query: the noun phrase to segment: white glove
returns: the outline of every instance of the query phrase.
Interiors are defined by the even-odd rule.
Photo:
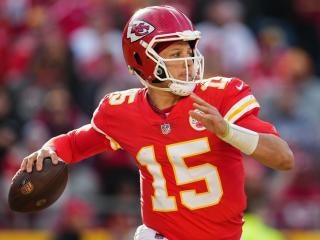
[[[168,239],[156,231],[148,227],[143,224],[144,225],[140,225],[137,229],[134,236],[134,240],[168,240]]]

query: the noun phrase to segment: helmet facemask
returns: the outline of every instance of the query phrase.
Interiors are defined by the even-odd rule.
[[[203,57],[197,48],[197,41],[200,37],[200,32],[196,31],[185,31],[176,33],[159,35],[155,36],[146,47],[146,54],[150,59],[156,63],[154,70],[154,74],[156,81],[169,81],[168,88],[164,88],[156,87],[155,85],[145,81],[144,82],[147,86],[165,91],[169,91],[177,95],[181,96],[185,96],[189,95],[194,89],[197,83],[201,81],[203,77],[204,65],[204,59]],[[193,56],[188,57],[174,58],[167,59],[160,56],[153,48],[156,44],[164,42],[171,42],[178,41],[180,40],[190,42],[195,42],[194,46],[192,46]],[[185,68],[185,76],[180,79],[174,77],[170,72],[166,66],[172,62],[176,62],[180,61],[184,62]]]

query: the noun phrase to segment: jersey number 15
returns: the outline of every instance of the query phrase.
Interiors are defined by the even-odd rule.
[[[207,137],[168,145],[166,147],[167,156],[172,166],[174,172],[176,185],[181,185],[201,181],[205,181],[207,189],[207,192],[198,193],[194,190],[181,190],[180,193],[181,204],[191,210],[199,209],[218,204],[223,194],[219,174],[216,167],[210,163],[206,163],[196,166],[188,167],[185,162],[185,158],[188,158],[209,152],[211,151]],[[152,199],[153,209],[156,211],[170,212],[168,211],[177,211],[177,201],[175,196],[169,196],[167,189],[166,180],[161,166],[158,162],[155,155],[154,146],[143,147],[137,154],[137,159],[140,164],[146,167],[153,178],[153,184],[154,192]]]

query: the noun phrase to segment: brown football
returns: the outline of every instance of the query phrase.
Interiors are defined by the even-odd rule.
[[[45,158],[43,164],[43,168],[41,171],[37,171],[34,166],[31,173],[28,173],[25,171],[18,170],[11,184],[9,192],[8,199],[9,207],[13,210],[19,212],[33,212],[41,210],[48,207],[56,201],[60,197],[64,190],[66,186],[68,179],[68,165],[61,161],[56,165],[53,164],[50,158]]]

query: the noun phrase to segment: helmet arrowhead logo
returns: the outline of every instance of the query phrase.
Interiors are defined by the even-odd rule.
[[[127,38],[130,38],[131,42],[132,42],[136,41],[153,32],[155,29],[152,25],[144,21],[137,20],[139,21],[134,21],[131,23],[130,24],[127,31]]]

